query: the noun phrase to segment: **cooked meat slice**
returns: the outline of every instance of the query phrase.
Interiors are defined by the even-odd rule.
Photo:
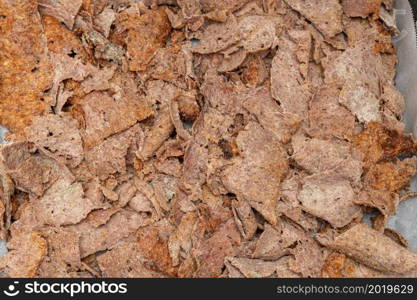
[[[270,133],[261,128],[257,123],[251,123],[246,126],[245,130],[241,131],[236,140],[241,155],[232,166],[228,167],[222,174],[222,180],[225,186],[230,192],[235,193],[240,200],[244,201],[248,201],[251,206],[258,211],[272,224],[276,224],[277,220],[276,211],[276,200],[279,195],[280,189],[279,185],[287,172],[288,168],[287,154],[278,140]]]
[[[145,119],[152,115],[152,110],[143,102],[139,102],[131,98],[124,98],[116,100],[105,93],[97,92],[92,92],[83,99],[80,104],[83,112],[86,127],[85,132],[82,132],[84,144],[87,148],[94,147],[108,137],[129,128],[137,122]],[[123,119],[119,117],[123,115]]]
[[[358,224],[349,229],[345,232],[333,238],[324,236],[318,236],[319,242],[328,247],[341,252],[370,267],[383,272],[393,273],[399,275],[414,271],[417,267],[417,255],[396,243],[388,237],[364,224]]]
[[[308,113],[309,119],[309,124],[308,133],[314,137],[326,139],[333,138],[346,139],[351,140],[353,137],[355,129],[355,118],[349,110],[339,104],[338,100],[341,92],[335,87],[323,87],[312,99]]]
[[[380,99],[366,87],[367,86],[360,82],[353,82],[347,81],[340,92],[339,99],[340,104],[341,104],[350,110],[357,118],[361,122],[365,123],[373,121],[381,121],[380,104]]]
[[[341,32],[343,27],[342,26],[342,7],[338,0],[306,0],[308,1],[300,0],[285,0],[286,3],[293,9],[297,11],[314,24],[321,33],[327,37],[332,37]]]
[[[374,189],[391,192],[398,192],[408,187],[411,177],[415,175],[416,169],[417,157],[407,158],[402,161],[396,160],[392,162],[381,162],[376,164],[371,167],[365,175],[364,180],[365,184],[372,189]]]
[[[162,274],[151,270],[146,267],[147,260],[142,256],[138,250],[137,242],[131,241],[133,242],[122,242],[115,247],[97,257],[97,261],[103,276],[103,277],[116,278],[114,277],[123,278],[159,278],[166,277]]]
[[[85,158],[89,170],[96,176],[103,180],[116,173],[123,174],[126,172],[126,161],[129,148],[133,143],[134,141],[142,136],[142,131],[138,124],[127,130],[110,137],[94,147],[86,151]]]
[[[254,258],[269,260],[275,260],[280,258],[291,253],[291,249],[301,240],[308,238],[306,234],[303,230],[289,222],[284,218],[280,218],[276,226],[272,226],[266,223],[264,230],[258,240],[257,240],[255,249],[253,255]]]
[[[266,129],[273,133],[277,139],[283,143],[288,143],[290,140],[292,135],[296,132],[302,120],[297,115],[290,113],[282,112],[282,110],[276,102],[272,98],[268,90],[263,88],[262,88],[244,96],[243,107],[255,115],[259,123]]]
[[[81,138],[77,123],[74,119],[69,116],[60,116],[52,114],[49,114],[42,117],[39,117],[34,120],[31,126],[26,129],[26,133],[28,141],[32,142],[49,156],[54,158],[70,167],[76,167],[80,164],[84,157],[84,152]]]
[[[21,277],[34,277],[37,275],[38,267],[47,254],[47,242],[39,231],[30,231],[15,237],[8,243],[9,252],[0,258],[0,267],[8,276],[16,278]]]
[[[2,161],[4,165],[4,171],[13,181],[16,188],[33,194],[37,196],[42,196],[45,191],[62,175],[67,176],[69,172],[66,168],[61,166],[54,160],[42,154],[34,154],[30,153],[30,145],[26,142],[19,142],[15,143],[7,144],[1,147],[1,151]]]
[[[96,252],[112,248],[114,246],[121,240],[136,231],[139,227],[148,225],[149,223],[146,218],[135,212],[127,210],[122,210],[114,215],[105,225],[97,228],[93,226],[86,220],[83,221],[78,224],[66,227],[80,235],[80,253],[82,258],[86,257]]]
[[[165,11],[161,8],[148,11],[142,15],[140,15],[135,12],[129,13],[127,9],[121,14],[120,27],[119,29],[121,37],[123,31],[128,31],[125,35],[124,42],[127,47],[127,52],[126,56],[128,61],[130,71],[145,71],[158,49],[164,45],[171,31],[171,26]]]
[[[302,167],[311,173],[316,173],[332,169],[349,160],[353,160],[349,144],[337,141],[332,141],[317,139],[316,138],[310,139],[303,136],[295,136],[292,141],[293,152],[292,158]]]
[[[208,25],[199,32],[197,32],[193,38],[197,40],[195,45],[191,49],[191,51],[197,53],[202,54],[206,54],[215,53],[224,50],[230,46],[238,42],[240,38],[239,29],[238,24],[235,17],[232,14],[225,23],[213,23]]]
[[[354,145],[364,154],[364,165],[367,169],[374,163],[384,160],[390,160],[394,159],[398,156],[405,155],[412,155],[416,153],[417,144],[410,135],[401,133],[396,130],[389,129],[379,122],[369,122],[363,132],[355,136],[354,141]]]
[[[229,257],[231,258],[226,258],[226,262],[230,264],[230,265],[238,270],[244,277],[249,278],[265,278],[273,276],[276,271],[277,271],[277,267],[280,263],[280,261],[267,261],[259,259],[253,259],[241,257]]]
[[[85,218],[91,210],[98,208],[93,201],[84,197],[83,189],[81,183],[73,183],[67,178],[63,178],[56,181],[45,193],[41,198],[34,200],[33,206],[34,212],[39,220],[44,224],[55,226],[59,227],[63,225],[76,224]]]
[[[79,9],[80,9],[83,2],[82,0],[59,0],[55,1],[49,0],[38,0],[39,10],[42,15],[43,14],[52,16],[64,23],[71,31],[74,24],[75,17],[78,13]]]
[[[356,217],[360,214],[360,208],[354,204],[355,194],[353,188],[348,180],[338,178],[330,172],[323,172],[307,177],[303,180],[303,184],[299,194],[299,199],[304,209],[311,214],[327,221],[334,227],[338,228],[347,225]]]
[[[274,58],[273,59],[271,69],[271,88],[272,96],[278,101],[285,112],[289,112],[297,115],[303,118],[306,116],[308,108],[308,104],[311,97],[311,94],[300,72],[300,63],[297,58],[297,54],[298,48],[297,44],[286,37],[280,37],[278,44],[278,49]]]
[[[34,118],[43,114],[47,109],[46,103],[42,101],[43,92],[50,88],[52,84],[53,70],[50,62],[47,56],[47,47],[38,10],[38,5],[37,1],[27,0],[9,0],[0,2],[0,9],[2,16],[0,20],[0,26],[1,30],[0,39],[1,48],[0,59],[2,62],[2,67],[0,71],[1,82],[0,97],[0,124],[6,127],[13,132],[22,135],[24,128],[29,125]]]
[[[374,14],[378,15],[382,2],[382,0],[342,0],[343,9],[346,15],[350,17],[359,17],[366,18],[369,14]]]

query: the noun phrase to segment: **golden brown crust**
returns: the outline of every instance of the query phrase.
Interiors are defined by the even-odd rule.
[[[149,11],[142,15],[132,14],[127,13],[121,16],[120,25],[127,33],[123,42],[127,45],[127,55],[130,71],[145,71],[149,63],[154,56],[157,50],[164,45],[171,31],[171,26],[167,16],[163,9]]]
[[[0,74],[1,81],[0,96],[1,100],[0,105],[0,123],[12,131],[18,134],[22,134],[23,129],[30,124],[34,117],[41,115],[47,110],[46,104],[42,101],[43,93],[51,87],[52,73],[51,65],[47,56],[47,47],[39,14],[37,10],[37,1],[33,0],[19,0],[17,1],[2,1],[0,5],[0,9],[2,16],[0,19],[0,46],[2,50],[0,54],[0,60],[2,63]]]
[[[391,160],[400,155],[411,155],[416,153],[417,145],[411,136],[412,135],[403,134],[397,131],[386,128],[383,124],[376,122],[369,122],[364,131],[354,137],[354,144],[364,155],[364,163],[366,168],[370,167],[372,163],[385,160]]]

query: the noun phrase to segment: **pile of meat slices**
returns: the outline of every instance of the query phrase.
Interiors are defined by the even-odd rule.
[[[386,228],[387,218],[395,214],[398,204],[410,196],[409,181],[416,171],[417,144],[411,136],[403,133],[404,99],[394,86],[396,58],[391,40],[398,32],[394,22],[392,0],[152,0],[1,0],[0,5],[0,123],[8,129],[7,142],[1,146],[1,187],[0,192],[1,238],[7,240],[8,253],[0,259],[3,276],[21,277],[417,277],[417,255],[408,249],[407,242],[399,233]],[[371,223],[364,223],[364,215],[374,214]]]

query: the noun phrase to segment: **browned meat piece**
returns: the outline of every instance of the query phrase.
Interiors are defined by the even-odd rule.
[[[293,9],[297,11],[314,24],[317,28],[319,30],[327,37],[332,37],[341,32],[342,30],[342,8],[338,0],[285,0],[286,3]]]
[[[346,15],[350,17],[359,17],[366,18],[368,15],[373,14],[379,14],[379,12],[382,2],[382,0],[342,0],[343,9]]]
[[[97,257],[97,261],[103,276],[112,278],[116,277],[123,278],[159,278],[164,277],[164,275],[146,268],[146,258],[142,257],[139,252],[137,242],[125,242],[120,244],[103,254]]]
[[[174,126],[171,119],[170,112],[168,107],[164,107],[159,113],[155,121],[154,127],[150,131],[146,136],[144,142],[144,146],[137,154],[138,157],[143,160],[148,160],[158,149],[163,143],[170,136],[174,129]]]
[[[268,90],[263,88],[258,90],[253,94],[248,94],[243,100],[243,107],[255,115],[262,126],[273,133],[277,139],[283,143],[287,143],[290,141],[291,137],[297,130],[301,122],[300,118],[295,114],[283,112],[277,103],[272,98]]]
[[[39,266],[47,254],[47,243],[40,232],[36,231],[32,231],[24,233],[20,236],[16,237],[8,243],[8,248],[11,250],[6,255],[0,258],[0,269],[5,270],[6,274],[11,277],[35,277]]]
[[[280,191],[279,185],[287,172],[288,168],[287,154],[277,139],[271,134],[263,129],[257,123],[250,123],[239,135],[236,140],[241,156],[236,160],[235,164],[227,168],[222,175],[222,180],[226,188],[237,195],[240,201],[248,201],[251,206],[258,211],[272,224],[276,224],[277,220],[276,211],[276,200]]]
[[[307,132],[314,137],[327,139],[332,137],[351,140],[354,134],[355,118],[347,109],[339,104],[338,100],[340,92],[337,88],[331,87],[324,87],[319,91],[311,101],[308,113],[310,125]]]
[[[364,224],[358,224],[333,239],[326,236],[319,236],[319,242],[331,248],[341,252],[370,267],[383,272],[393,273],[399,275],[414,271],[417,267],[417,255],[401,246],[396,243],[387,236],[372,229],[368,226]]]
[[[254,53],[267,50],[275,45],[276,41],[276,27],[273,21],[268,19],[261,16],[246,16],[240,20],[238,24],[242,41],[239,44],[249,53]]]
[[[168,18],[163,9],[157,9],[159,10],[149,11],[142,15],[134,13],[127,13],[121,16],[120,24],[122,31],[128,31],[124,42],[127,46],[127,57],[130,71],[145,71],[149,63],[156,53],[158,49],[162,47],[169,35],[171,28]]]
[[[221,3],[215,0],[200,0],[199,3],[200,1],[201,6],[204,11],[219,10],[226,10],[232,12],[233,12],[237,10],[250,1],[248,0],[226,0],[221,2]]]
[[[58,54],[73,55],[78,58],[81,59],[82,63],[86,64],[91,61],[90,53],[83,46],[81,41],[74,32],[70,30],[58,20],[56,18],[46,15],[42,15],[42,24],[44,28],[44,32],[47,40],[47,46],[50,53]]]
[[[296,274],[289,270],[285,270],[285,262],[288,269],[288,263],[286,258],[281,259],[277,261],[269,261],[257,259],[253,259],[241,257],[235,257],[231,258],[228,258],[225,262],[229,272],[229,278],[265,278],[278,276],[287,277],[291,277]]]
[[[292,158],[302,167],[311,173],[317,173],[332,169],[341,164],[346,164],[348,160],[355,160],[352,156],[349,144],[341,142],[323,140],[312,138],[314,139],[310,139],[300,136],[293,137],[292,145],[294,153],[293,152]]]
[[[289,260],[289,266],[290,270],[298,274],[301,274],[302,277],[321,277],[321,270],[328,252],[328,250],[320,246],[317,242],[310,238],[305,240],[300,241],[297,245],[291,252],[294,256],[294,258]],[[314,257],[314,259],[310,258]]]
[[[336,252],[332,252],[327,258],[323,266],[322,276],[326,278],[375,278],[386,277],[388,274],[380,272],[357,262],[343,254]]]
[[[410,135],[403,134],[397,131],[386,128],[383,124],[376,122],[370,122],[362,133],[358,134],[354,139],[354,145],[364,154],[364,166],[367,168],[371,167],[371,164],[384,160],[391,160],[401,155],[412,155],[416,153],[417,144]]]
[[[353,188],[347,179],[339,178],[330,172],[323,172],[307,177],[303,181],[303,185],[300,191],[299,196],[302,206],[305,210],[313,215],[328,221],[333,227],[343,227],[349,223],[360,214],[360,208],[354,204],[355,194]]]
[[[367,86],[360,82],[347,82],[343,87],[340,93],[339,98],[339,102],[344,106],[350,110],[352,114],[354,114],[360,122],[381,121],[380,104],[380,99],[366,87]]]
[[[32,142],[42,150],[46,154],[71,167],[75,167],[80,164],[84,157],[84,152],[81,138],[76,121],[69,116],[60,116],[52,114],[49,114],[34,120],[31,126],[26,129],[26,134],[28,141]]]
[[[384,70],[381,56],[375,52],[374,44],[370,43],[366,43],[362,38],[361,42],[357,43],[353,46],[348,48],[341,54],[331,58],[324,66],[324,70],[325,82],[336,86],[341,87],[346,83],[353,83],[359,81],[366,85],[371,92],[378,96],[380,95],[380,80],[385,81],[390,81],[389,73]]]
[[[227,257],[236,255],[236,250],[235,246],[239,245],[241,241],[240,234],[232,218],[230,219],[222,225],[220,227],[210,238],[200,241],[193,252],[198,268],[195,274],[196,277],[219,277],[221,273],[225,258]]]
[[[364,179],[364,183],[371,188],[379,190],[393,192],[397,192],[408,187],[410,179],[416,172],[416,168],[417,158],[413,157],[414,158],[409,158],[402,161],[388,162],[384,162],[378,163],[372,166],[366,174]]]
[[[0,124],[21,135],[24,128],[29,125],[34,118],[44,113],[47,109],[45,103],[41,101],[43,92],[50,88],[52,83],[53,71],[50,63],[47,57],[47,47],[43,33],[42,25],[39,14],[37,10],[37,1],[33,0],[9,0],[0,2],[0,9],[2,16],[0,19],[0,44],[2,49],[0,55],[0,61],[2,61],[2,66],[0,72],[1,83],[0,94]]]
[[[86,126],[85,132],[83,134],[84,146],[90,148],[96,145],[111,135],[118,133],[130,127],[140,120],[143,120],[149,117],[152,113],[151,109],[144,103],[137,102],[132,99],[124,98],[116,100],[112,98],[105,93],[94,92],[91,93],[82,100],[80,104],[83,112]],[[123,115],[123,119],[119,117]]]
[[[66,173],[68,171],[61,167],[53,160],[41,154],[31,154],[29,151],[29,144],[25,142],[17,142],[19,143],[10,144],[3,146],[1,149],[2,160],[4,165],[4,171],[13,181],[16,187],[17,188],[23,191],[33,193],[34,195],[41,196],[61,175]]]
[[[268,70],[264,61],[258,56],[249,56],[245,62],[244,62],[242,67],[244,68],[242,75],[242,80],[246,85],[251,86],[259,86],[263,84],[269,77]],[[229,72],[234,69],[230,69]]]
[[[73,28],[75,16],[77,15],[80,8],[84,0],[59,0],[55,1],[49,0],[39,0],[38,3],[41,14],[49,15],[54,17],[65,24],[69,29]]]
[[[400,201],[404,199],[399,193],[403,190],[409,187],[410,178],[416,173],[416,157],[412,158],[408,158],[401,161],[397,159],[392,161],[380,162],[372,165],[364,176],[363,180],[364,186],[358,197],[355,201],[355,203],[376,208],[385,216],[390,216],[395,214],[397,206]]]
[[[274,227],[268,224],[265,225],[265,228],[259,239],[257,240],[256,247],[254,253],[254,257],[267,260],[274,260],[291,253],[291,249],[297,242],[306,238],[307,237],[304,231],[295,226],[288,222],[284,219],[280,219],[280,222]]]
[[[278,101],[285,112],[289,112],[297,115],[303,118],[306,116],[311,95],[307,85],[304,81],[300,72],[300,64],[296,56],[296,52],[298,48],[296,43],[285,37],[284,37],[279,40],[279,48],[272,62],[271,71],[271,88],[272,96]]]
[[[390,216],[395,214],[398,203],[399,204],[400,200],[399,196],[393,192],[377,190],[373,190],[367,186],[367,190],[361,192],[355,200],[354,202],[359,205],[364,205],[364,206],[377,208],[383,215]]]
[[[205,54],[214,53],[225,49],[239,41],[239,28],[235,17],[229,17],[226,23],[214,23],[210,24],[200,32],[196,33],[194,38],[198,40],[197,44],[190,49],[196,53]]]
[[[67,228],[76,232],[80,235],[80,253],[82,258],[94,253],[111,248],[116,245],[118,241],[128,236],[136,231],[139,227],[148,225],[147,219],[135,212],[127,210],[123,210],[112,216],[108,223],[97,228],[93,226],[86,220],[85,220],[78,224],[67,227]]]
[[[239,230],[243,237],[247,240],[251,240],[255,234],[257,229],[256,217],[251,207],[248,202],[244,201],[238,201],[234,200],[232,203],[232,210],[235,218],[235,222]]]
[[[48,256],[44,259],[39,267],[38,274],[41,277],[76,277],[73,270],[81,267],[81,263],[79,247],[79,235],[76,233],[68,230],[53,228],[55,229],[50,229],[43,233],[47,239],[48,247]]]
[[[32,205],[33,211],[36,215],[40,223],[47,225],[57,226],[58,227],[64,225],[75,224],[86,218],[88,213],[94,209],[98,208],[92,200],[84,197],[84,195],[81,183],[73,183],[66,178],[57,180],[54,185],[51,186],[41,198],[35,200]]]
[[[90,171],[96,176],[103,180],[107,178],[107,177],[116,173],[124,174],[126,171],[126,158],[129,148],[138,137],[141,136],[141,128],[137,125],[125,131],[112,136],[85,152],[85,158]]]

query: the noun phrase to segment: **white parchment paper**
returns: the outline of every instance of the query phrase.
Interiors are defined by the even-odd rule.
[[[5,246],[5,241],[1,240],[0,241],[0,256],[3,256],[7,251],[6,244]],[[5,130],[1,125],[0,127],[0,143],[3,143],[4,134]]]
[[[395,0],[395,10],[396,22],[400,33],[394,40],[394,44],[396,48],[399,62],[397,68],[396,86],[402,92],[406,101],[406,110],[404,118],[407,132],[413,133],[414,137],[417,138],[417,47],[415,23],[413,17],[412,10],[408,0]],[[412,251],[417,252],[417,198],[412,198],[401,203],[398,207],[397,214],[389,219],[388,223],[388,227],[400,232],[408,241]],[[0,256],[4,255],[7,251],[4,241],[0,240]],[[411,187],[413,191],[417,191],[417,176],[411,181]],[[0,143],[4,142],[3,141],[4,128],[0,127]]]
[[[397,68],[397,75],[396,82],[397,88],[401,91],[405,98],[406,102],[406,110],[404,120],[406,127],[406,131],[412,133],[417,139],[417,49],[415,23],[410,5],[408,0],[395,0],[396,18],[396,23],[401,33],[394,39],[394,44],[396,48],[399,62]],[[417,252],[417,197],[401,202],[398,208],[397,214],[389,219],[388,223],[388,227],[393,229],[401,233],[408,240],[410,247],[413,251]],[[417,177],[414,177],[411,183],[411,189],[417,192]]]

